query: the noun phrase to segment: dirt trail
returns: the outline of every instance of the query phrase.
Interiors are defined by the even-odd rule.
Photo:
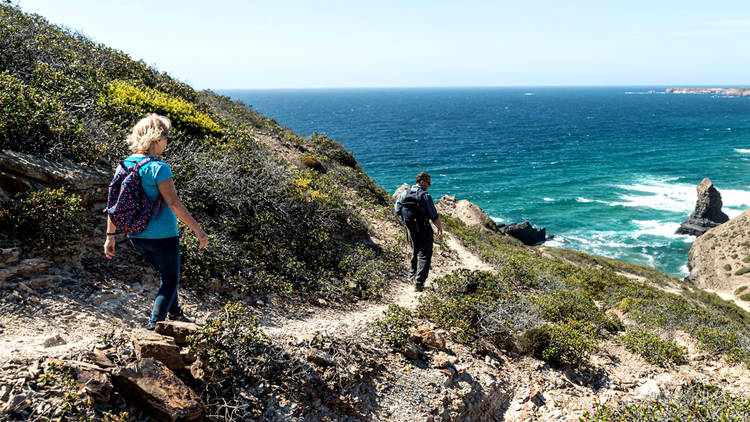
[[[704,290],[708,292],[715,293],[723,299],[727,301],[731,302],[735,304],[739,307],[747,312],[750,312],[750,303],[737,299],[733,293],[729,291],[713,290],[709,288],[705,288]]]
[[[264,330],[269,337],[274,338],[289,337],[290,333],[300,338],[307,338],[313,336],[316,332],[327,333],[344,333],[355,332],[382,315],[389,305],[394,304],[402,306],[412,310],[416,308],[420,293],[414,291],[413,285],[405,282],[398,282],[393,284],[382,300],[378,302],[372,302],[366,301],[353,305],[347,309],[325,308],[320,308],[301,318],[293,319],[285,315],[274,316],[264,322]],[[428,285],[433,280],[460,268],[492,271],[491,267],[485,263],[476,255],[462,245],[455,236],[449,233],[444,233],[445,240],[450,252],[447,257],[436,253],[433,259],[432,270],[427,281]]]

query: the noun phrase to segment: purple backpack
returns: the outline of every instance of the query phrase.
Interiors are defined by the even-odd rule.
[[[156,201],[161,204],[157,213],[162,210],[163,202],[160,194],[155,202],[151,201],[144,192],[139,171],[144,166],[153,161],[157,161],[155,157],[149,156],[141,160],[136,164],[127,169],[124,161],[120,161],[118,170],[109,186],[106,212],[111,220],[122,233],[129,234],[136,234],[142,232],[147,226],[151,218]]]

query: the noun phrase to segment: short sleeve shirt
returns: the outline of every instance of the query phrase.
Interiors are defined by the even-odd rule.
[[[146,228],[140,233],[127,236],[133,238],[138,238],[153,239],[174,237],[179,235],[176,216],[166,203],[163,203],[161,211],[159,210],[160,204],[157,202],[154,207],[151,219]],[[143,189],[146,195],[151,200],[155,202],[159,195],[158,184],[173,177],[173,174],[169,165],[162,161],[153,161],[141,167],[140,172]],[[146,157],[142,155],[132,155],[124,160],[125,165],[129,168]]]

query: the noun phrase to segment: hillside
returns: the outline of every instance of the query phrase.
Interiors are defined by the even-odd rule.
[[[719,297],[655,270],[563,249],[530,246],[471,222],[443,216],[446,234],[436,238],[432,272],[423,294],[404,282],[409,251],[405,236],[391,212],[393,198],[364,173],[352,154],[322,133],[303,138],[244,105],[208,91],[199,92],[128,56],[5,4],[0,5],[0,368],[0,420],[295,420],[706,420],[746,420],[750,412],[750,314]],[[181,303],[198,324],[163,323],[154,335],[143,331],[159,278],[121,237],[113,261],[103,257],[105,189],[117,161],[126,155],[124,139],[132,124],[149,111],[169,116],[175,126],[164,159],[171,164],[180,197],[210,235],[209,248],[200,250],[190,233],[183,236]]]

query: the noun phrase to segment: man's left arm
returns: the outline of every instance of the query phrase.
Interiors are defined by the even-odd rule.
[[[443,232],[441,224],[438,213],[434,204],[434,201],[429,193],[425,192],[424,196],[427,213],[429,218],[438,229],[438,234],[442,235]]]

